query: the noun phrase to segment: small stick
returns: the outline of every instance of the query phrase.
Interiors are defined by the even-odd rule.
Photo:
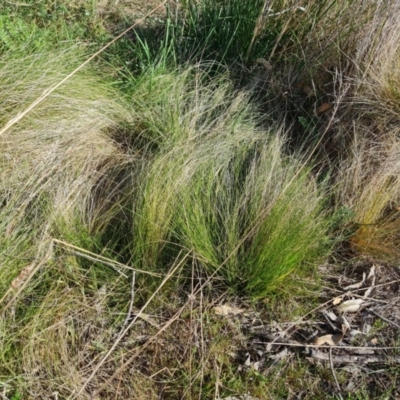
[[[384,286],[389,285],[395,283],[399,283],[400,281],[400,279],[399,279],[392,281],[376,285],[368,287],[371,288],[375,288]],[[362,289],[357,289],[351,292],[356,292],[361,291],[366,289],[368,288],[360,288]]]
[[[121,275],[126,278],[128,277],[127,275],[115,267],[112,262],[108,262],[97,257],[93,257],[89,255],[76,251],[72,250],[68,250],[72,253],[80,257],[81,257],[85,258],[91,261],[98,262],[102,264],[106,265],[112,268]]]
[[[131,357],[115,371],[113,375],[106,380],[100,387],[96,389],[91,398],[91,399],[95,399],[100,394],[115,378],[117,376],[144,350],[160,335],[172,325],[172,323],[176,321],[180,316],[188,304],[186,302],[176,313],[170,320],[166,322],[164,326],[153,336],[147,340],[147,341],[141,348],[137,349]],[[77,398],[77,394],[74,398],[73,399]]]
[[[254,342],[254,344],[259,344],[281,346],[296,347],[319,348],[333,348],[343,350],[354,350],[358,349],[375,350],[390,350],[399,349],[399,347],[397,346],[376,347],[348,346],[342,346],[320,345],[314,345],[303,343],[305,344],[299,343],[293,343],[273,342]]]
[[[332,348],[330,348],[329,351],[329,358],[331,371],[333,376],[339,393],[339,397],[342,399],[341,393],[341,389],[335,373],[335,372],[332,359]]]
[[[57,239],[53,239],[54,243],[76,250],[78,255],[83,256],[83,254],[78,253],[85,253],[87,258],[96,261],[101,262],[114,268],[116,264],[119,267],[128,269],[136,272],[145,274],[158,277],[162,277],[162,274],[155,273],[139,269],[133,268],[129,266],[107,258],[103,256],[96,254],[87,250],[71,244]],[[119,272],[126,277],[123,273],[117,270]]]

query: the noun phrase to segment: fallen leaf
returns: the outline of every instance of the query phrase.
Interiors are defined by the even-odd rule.
[[[339,311],[344,312],[357,312],[360,308],[361,305],[364,301],[361,299],[355,299],[353,300],[348,300],[344,302],[337,307]]]
[[[237,315],[242,313],[246,310],[225,304],[220,306],[214,307],[214,310],[215,314],[223,316],[232,315]]]
[[[316,110],[316,114],[318,115],[324,113],[328,111],[332,108],[332,105],[328,103],[323,103],[323,104],[319,106]]]
[[[333,305],[337,305],[341,303],[342,301],[342,297],[337,297],[333,299]]]
[[[24,268],[16,278],[12,281],[11,286],[13,289],[17,289],[18,288],[25,282],[32,271],[36,265],[33,263]]]
[[[315,339],[313,343],[316,346],[321,346],[327,344],[327,345],[331,345],[333,346],[338,344],[342,339],[344,335],[342,333],[338,334],[333,334],[325,335]]]

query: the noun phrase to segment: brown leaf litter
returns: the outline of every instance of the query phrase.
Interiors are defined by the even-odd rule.
[[[362,262],[346,269],[343,274],[334,276],[331,284],[325,287],[322,296],[326,301],[304,317],[289,324],[263,320],[242,322],[248,338],[247,346],[238,352],[239,369],[251,368],[262,374],[268,375],[272,368],[282,361],[287,363],[299,357],[312,364],[325,363],[330,366],[337,383],[335,370],[344,370],[350,367],[356,368],[371,385],[383,386],[382,392],[393,384],[387,375],[374,373],[374,371],[389,370],[389,366],[400,365],[399,341],[400,321],[400,274],[398,269],[393,267]],[[361,380],[353,382],[351,376],[343,389],[361,387]],[[395,399],[400,398],[400,388],[397,392]]]

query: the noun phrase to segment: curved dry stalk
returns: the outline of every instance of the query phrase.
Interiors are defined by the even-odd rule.
[[[92,261],[98,262],[111,267],[124,277],[127,278],[126,274],[116,268],[116,266],[132,271],[135,273],[140,273],[145,274],[156,277],[161,277],[164,275],[157,273],[153,272],[135,268],[129,266],[108,258],[74,245],[57,239],[53,239],[53,242],[57,244],[65,247],[71,249],[70,251],[77,255],[88,259]]]

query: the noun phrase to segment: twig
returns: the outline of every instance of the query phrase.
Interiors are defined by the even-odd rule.
[[[322,286],[322,288],[341,293],[338,297],[351,296],[353,296],[364,299],[365,298],[372,301],[381,303],[385,304],[389,304],[389,302],[382,300],[370,297],[365,297],[365,295],[360,295],[353,293],[356,291],[373,289],[374,287],[375,286],[367,287],[355,290],[350,290],[346,292],[342,292],[344,291],[339,289],[329,287],[327,286]]]
[[[395,283],[400,283],[400,279],[399,279],[392,281],[376,285],[372,286],[369,287],[371,288],[375,288],[384,286],[389,285]],[[356,292],[367,289],[365,288],[360,288],[362,289],[357,289],[351,292]]]
[[[366,297],[363,295],[354,294],[350,292],[347,294],[358,298],[365,299],[367,300],[365,301],[370,301],[379,303],[388,304],[390,303],[387,301],[382,300],[373,298],[371,297]],[[365,288],[363,289],[367,289],[369,288]]]
[[[99,50],[96,52],[58,83],[44,91],[44,93],[28,106],[25,110],[20,113],[15,117],[8,121],[6,125],[0,130],[0,136],[5,133],[8,129],[17,123],[26,115],[42,102],[52,93],[67,81],[95,58],[103,52],[114,43],[156,11],[159,8],[165,4],[168,0],[165,0],[139,20],[109,42]]]
[[[313,345],[304,343],[294,343],[274,342],[252,342],[255,344],[263,344],[268,346],[270,345],[281,346],[296,347],[319,348],[332,348],[342,350],[354,350],[358,349],[373,350],[392,350],[396,349],[399,350],[399,346],[374,347],[352,346],[342,346],[320,345]]]
[[[367,310],[384,321],[389,323],[400,329],[400,325],[399,325],[388,319],[379,314],[373,310]]]
[[[85,257],[94,261],[100,262],[106,265],[110,266],[115,269],[124,276],[128,277],[114,267],[116,266],[127,269],[133,271],[157,277],[161,277],[164,275],[157,273],[155,273],[135,268],[129,266],[107,258],[103,256],[94,253],[87,250],[71,244],[57,239],[53,239],[54,244],[55,243],[75,250],[75,254]]]
[[[342,400],[341,392],[341,389],[338,381],[336,375],[333,364],[332,357],[332,348],[330,348],[329,351],[329,358],[331,371],[333,376],[338,390],[339,396]]]
[[[352,355],[332,355],[332,362],[339,363],[344,364],[342,363],[357,365],[362,365],[371,363],[375,363],[400,364],[400,357],[379,356],[375,356],[367,355],[369,356],[359,355],[356,356]],[[312,349],[310,354],[306,354],[308,358],[314,358],[323,361],[329,361],[329,355],[325,352],[320,351],[318,350]]]
[[[126,278],[128,278],[128,276],[124,273],[115,267],[112,262],[108,262],[99,258],[100,257],[93,257],[89,255],[77,251],[71,250],[70,251],[70,252],[76,255],[87,259],[91,261],[98,262],[102,264],[106,265],[112,268],[121,275]]]

